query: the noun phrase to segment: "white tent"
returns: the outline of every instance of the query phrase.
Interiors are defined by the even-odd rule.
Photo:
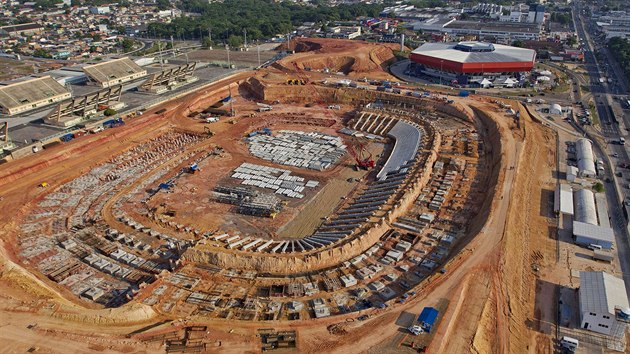
[[[492,82],[486,78],[485,78],[479,83],[481,87],[486,88],[490,87],[492,84]]]
[[[553,104],[551,104],[549,108],[549,113],[552,114],[562,114],[562,108],[559,104],[555,103]]]
[[[552,75],[552,73],[550,71],[546,70],[541,72],[540,71],[540,75],[547,76]]]
[[[535,80],[540,81],[550,81],[550,78],[546,76],[540,76]]]
[[[494,86],[499,86],[512,87],[519,82],[511,78],[507,77],[508,78],[500,78],[495,80],[494,82]]]

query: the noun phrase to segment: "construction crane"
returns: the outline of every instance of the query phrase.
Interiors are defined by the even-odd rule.
[[[375,162],[372,158],[372,154],[368,151],[363,144],[358,144],[356,150],[352,145],[348,145],[347,148],[348,151],[355,160],[357,168],[360,168],[366,170],[370,169],[375,167]]]
[[[358,144],[358,149],[354,149],[349,143],[347,147],[349,152],[356,162],[356,167],[362,169],[367,170],[375,167],[375,162],[372,157],[372,154],[367,150],[363,144]],[[303,73],[296,62],[292,62],[295,69],[298,75],[298,77],[306,83],[309,83],[308,78]],[[337,115],[334,108],[338,109],[341,108],[337,105],[331,105],[328,110],[324,111],[326,115],[332,115],[339,120],[341,120],[341,117]],[[314,85],[309,85],[320,100],[318,103],[324,105],[325,101],[323,97]]]

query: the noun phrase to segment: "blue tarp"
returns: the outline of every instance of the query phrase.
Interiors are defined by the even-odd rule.
[[[231,101],[232,97],[230,96],[228,96],[224,98],[221,101],[221,102],[226,103],[230,101]]]
[[[438,316],[439,312],[439,311],[434,308],[430,307],[425,307],[418,318],[418,322],[423,328],[426,332],[430,332]]]

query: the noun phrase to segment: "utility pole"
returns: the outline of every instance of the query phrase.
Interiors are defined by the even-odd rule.
[[[209,26],[208,29],[209,40],[212,41],[212,34],[211,29]]]
[[[260,46],[258,43],[257,48],[258,65],[259,67],[261,66],[260,51]]]
[[[158,45],[158,49],[160,65],[162,70],[163,70],[163,60],[162,55],[161,42],[159,39],[157,43]]]
[[[175,50],[173,37],[171,34],[170,38],[171,42],[171,48],[173,55],[174,58],[175,54]]]
[[[230,62],[229,49],[229,45],[226,44],[226,48],[225,46],[227,54],[228,68],[229,70],[231,67]]]
[[[247,32],[246,28],[243,29],[244,35],[244,48],[247,48]]]
[[[290,51],[290,43],[291,35],[289,32],[287,35],[287,51],[291,52]]]

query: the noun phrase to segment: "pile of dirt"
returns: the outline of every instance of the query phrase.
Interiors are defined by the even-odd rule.
[[[340,72],[350,76],[369,76],[375,78],[383,78],[392,79],[387,70],[387,66],[396,60],[394,53],[400,47],[396,44],[384,43],[368,43],[349,40],[322,38],[309,38],[307,39],[299,39],[292,43],[297,53],[275,63],[274,67],[285,72],[295,71],[296,65],[300,70],[311,71],[318,71],[335,73]]]
[[[316,41],[305,39],[300,39],[296,41],[295,41],[294,45],[292,49],[297,53],[302,52],[308,52],[317,51],[322,49],[322,45],[319,43],[314,42]],[[283,44],[284,48],[286,49],[286,44]]]
[[[319,71],[328,69],[331,72],[343,72],[345,75],[352,71],[356,61],[355,58],[348,56],[330,56],[323,59],[321,58],[315,58],[311,60],[306,60],[302,61],[297,65],[303,70],[315,70]]]

